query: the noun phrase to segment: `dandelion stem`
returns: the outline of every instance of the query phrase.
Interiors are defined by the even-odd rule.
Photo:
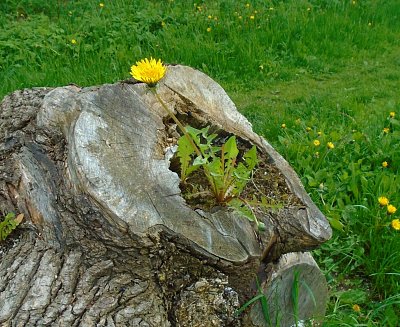
[[[153,92],[155,96],[163,108],[175,122],[183,133],[187,138],[198,156],[203,157],[201,152],[190,136],[187,132],[185,128],[181,123],[173,112],[174,111],[170,110],[161,98],[157,92],[155,88],[150,88]]]

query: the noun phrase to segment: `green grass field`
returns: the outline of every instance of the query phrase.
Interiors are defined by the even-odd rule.
[[[167,62],[189,65],[205,72],[223,86],[242,112],[253,124],[255,131],[264,136],[295,168],[311,196],[336,229],[332,239],[314,252],[314,256],[325,273],[330,287],[330,299],[325,326],[398,326],[400,321],[400,231],[395,229],[400,211],[388,215],[387,206],[379,205],[378,198],[384,195],[394,207],[400,207],[400,183],[398,175],[400,165],[400,2],[396,0],[322,0],[250,1],[128,0],[94,1],[1,0],[0,8],[0,98],[16,89],[37,86],[56,86],[74,83],[83,86],[114,82],[129,77],[129,67],[139,59],[152,56]]]

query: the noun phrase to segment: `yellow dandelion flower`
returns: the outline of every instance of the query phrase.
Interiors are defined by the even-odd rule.
[[[352,4],[355,5],[356,3],[356,1],[352,1]]]
[[[77,42],[75,39],[71,39],[71,42],[72,44],[76,44]]]
[[[311,8],[309,7],[308,6],[307,11],[311,11]]]
[[[282,129],[285,129],[286,128],[286,124],[284,122],[281,126]]]
[[[400,229],[400,221],[399,219],[396,219],[392,220],[391,224],[392,228],[399,231]]]
[[[387,212],[389,215],[394,214],[397,210],[398,209],[394,206],[390,204],[388,205],[387,206]]]
[[[335,146],[332,142],[328,142],[327,145],[328,149],[334,149],[335,147]]]
[[[250,7],[250,4],[248,3],[247,2],[246,7]]]
[[[394,118],[395,116],[395,111],[394,113],[393,111],[389,113],[390,118]]]
[[[387,128],[387,127],[383,129],[383,131],[386,135],[387,134],[390,132],[390,128]]]
[[[136,62],[136,65],[131,66],[131,71],[130,73],[134,79],[145,83],[150,86],[154,86],[157,82],[163,78],[166,72],[166,68],[162,63],[161,59],[157,60],[150,57],[150,60],[146,58],[140,61]]]
[[[319,152],[315,152],[315,157],[318,158],[319,158]]]
[[[320,145],[320,141],[318,140],[314,140],[313,142],[314,146],[319,146]]]
[[[358,304],[354,304],[352,307],[352,309],[356,312],[360,312],[361,310],[360,306]]]
[[[208,15],[208,19],[212,19],[212,16],[210,15]]]
[[[318,136],[320,136],[322,135],[322,131],[318,131],[317,135],[318,133]]]
[[[372,25],[371,21],[370,23],[369,21],[368,26],[371,27]]]
[[[99,3],[100,8],[103,8],[104,7],[104,3]]]
[[[382,163],[382,167],[387,168],[388,167],[388,163],[389,162],[385,161],[383,162]]]
[[[211,27],[208,27],[207,30],[207,32],[211,32],[212,28],[211,30]]]
[[[251,20],[254,20],[255,18],[254,14],[253,16],[252,14],[250,17]]]
[[[309,132],[311,131],[311,127],[306,127],[306,131]]]
[[[389,203],[389,201],[387,197],[381,196],[382,197],[378,197],[378,201],[381,206],[387,206]]]

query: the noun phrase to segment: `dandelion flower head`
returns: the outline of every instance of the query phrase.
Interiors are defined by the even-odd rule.
[[[355,312],[360,312],[361,310],[360,306],[358,304],[354,304],[352,307]]]
[[[388,162],[387,161],[383,161],[382,163],[382,167],[385,168],[389,167],[388,166]]]
[[[387,206],[389,203],[389,201],[387,197],[382,196],[378,198],[378,201],[381,206]]]
[[[399,231],[400,229],[400,221],[399,219],[396,219],[392,220],[391,224],[392,228]]]
[[[318,140],[314,140],[313,142],[314,146],[319,146],[320,145],[320,141]]]
[[[333,143],[332,142],[328,142],[327,145],[327,146],[329,149],[333,149],[335,147]]]
[[[397,210],[398,209],[394,206],[390,204],[387,206],[387,213],[390,214],[394,214]]]
[[[153,86],[159,81],[163,78],[166,72],[166,66],[163,65],[161,59],[157,60],[151,57],[150,56],[150,60],[147,58],[143,59],[140,61],[136,62],[136,65],[131,66],[131,71],[130,73],[134,79],[145,83],[149,85],[149,86]]]
[[[391,113],[389,114],[390,118],[394,118],[395,116],[395,112],[391,111],[393,112],[389,112]]]
[[[387,128],[387,127],[383,129],[383,132],[386,134],[390,132],[390,128]]]

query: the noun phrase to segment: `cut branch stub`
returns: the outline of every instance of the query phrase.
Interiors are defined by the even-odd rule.
[[[326,304],[328,297],[327,283],[325,278],[310,253],[289,253],[282,256],[277,264],[271,263],[267,265],[267,277],[265,282],[260,285],[268,303],[268,311],[269,321],[266,320],[262,312],[260,303],[252,307],[250,315],[248,317],[254,326],[260,327],[279,326],[296,326],[301,323],[302,326],[305,321],[321,322],[325,316]]]

